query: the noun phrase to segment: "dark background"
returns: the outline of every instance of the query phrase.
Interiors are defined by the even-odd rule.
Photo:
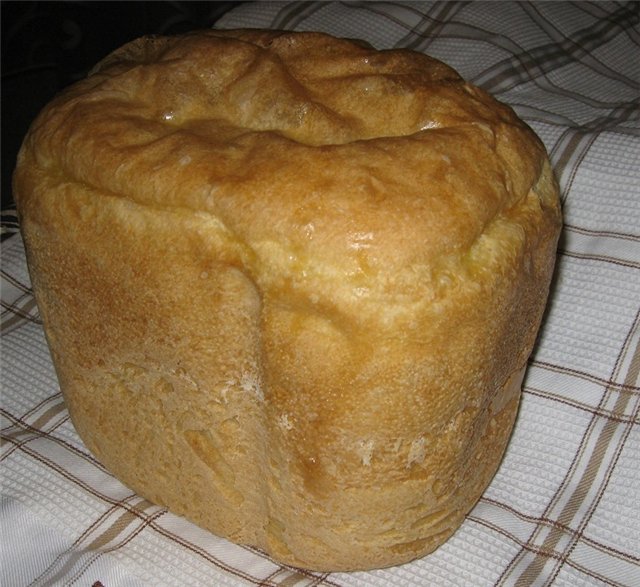
[[[1,17],[1,89],[2,209],[12,206],[11,178],[18,150],[29,125],[43,106],[60,90],[85,76],[94,64],[116,48],[133,39],[146,34],[176,34],[200,28],[210,28],[225,12],[242,2],[200,2],[196,1],[112,2],[81,1],[51,2],[5,1],[0,3]]]

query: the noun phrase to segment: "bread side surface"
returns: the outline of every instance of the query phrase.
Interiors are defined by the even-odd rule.
[[[36,120],[21,152],[14,182],[32,277],[52,355],[74,424],[87,445],[117,477],[148,498],[231,540],[256,546],[282,562],[319,570],[365,569],[398,564],[431,552],[454,532],[494,475],[509,437],[517,409],[522,375],[544,311],[560,224],[557,190],[542,144],[511,110],[463,81],[452,69],[423,55],[405,51],[376,51],[366,45],[315,34],[225,31],[135,41],[99,64],[91,76],[56,99]]]

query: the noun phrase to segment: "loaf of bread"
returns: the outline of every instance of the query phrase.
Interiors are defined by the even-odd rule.
[[[90,451],[118,478],[136,492],[222,537],[258,548],[282,563],[325,571],[375,568],[402,563],[431,552],[455,532],[495,474],[515,420],[523,375],[546,305],[561,222],[558,192],[543,144],[512,110],[465,81],[448,65],[408,50],[377,51],[365,43],[320,34],[245,30],[196,32],[182,36],[141,38],[108,55],[89,75],[54,99],[33,123],[19,156],[14,185],[32,280],[55,367],[75,427]]]

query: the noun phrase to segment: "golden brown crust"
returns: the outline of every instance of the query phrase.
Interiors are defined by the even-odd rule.
[[[42,111],[25,141],[14,181],[32,276],[54,360],[74,423],[89,448],[127,485],[221,535],[262,548],[282,562],[323,570],[370,568],[400,563],[432,551],[455,530],[496,471],[515,417],[522,373],[543,314],[561,221],[556,186],[541,142],[508,108],[463,81],[449,66],[410,51],[376,51],[363,44],[317,34],[262,31],[209,31],[179,37],[139,39],[116,52]]]

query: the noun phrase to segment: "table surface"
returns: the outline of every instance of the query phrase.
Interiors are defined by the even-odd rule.
[[[2,366],[0,476],[2,480],[0,584],[4,586],[41,585],[139,586],[186,585],[339,586],[640,585],[640,4],[633,2],[329,2],[263,2],[238,4],[215,24],[221,28],[261,27],[294,30],[319,30],[339,36],[364,38],[378,48],[409,47],[452,64],[464,77],[507,103],[536,131],[547,147],[561,187],[565,223],[557,255],[557,267],[547,313],[525,377],[521,409],[506,456],[494,480],[457,533],[432,555],[397,568],[357,573],[312,573],[280,566],[253,549],[230,544],[132,493],[109,474],[87,451],[73,429],[50,360],[33,296],[15,214],[7,209],[2,217]]]

